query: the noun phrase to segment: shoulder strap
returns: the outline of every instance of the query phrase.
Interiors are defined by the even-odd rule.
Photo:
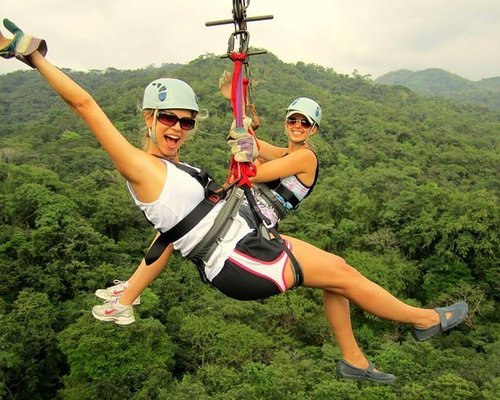
[[[208,172],[202,169],[198,170],[188,165],[179,163],[175,163],[167,160],[173,164],[178,168],[182,170],[190,175],[194,178],[201,184],[205,191],[205,197],[209,197],[214,194],[223,191],[223,189]]]
[[[155,262],[163,253],[169,244],[179,239],[195,227],[210,211],[218,202],[214,203],[205,198],[184,218],[168,231],[160,233],[160,234],[148,251],[145,256],[146,265],[149,265]]]
[[[304,199],[311,194],[317,182],[319,173],[319,159],[316,153],[312,150],[311,150],[313,153],[316,159],[317,165],[315,172],[315,176],[312,184],[309,188],[308,192],[304,198]]]
[[[171,161],[167,160],[183,171],[189,174],[199,182],[203,187],[205,191],[205,198],[185,217],[169,230],[161,233],[146,253],[145,258],[146,265],[150,265],[156,261],[162,255],[166,248],[170,243],[175,242],[195,227],[226,194],[222,187],[218,185],[212,177],[204,170],[199,171],[185,164],[178,164]]]

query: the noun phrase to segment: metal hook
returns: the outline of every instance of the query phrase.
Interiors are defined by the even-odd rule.
[[[246,10],[250,3],[250,0],[233,0],[233,9],[232,11],[233,19],[222,20],[206,22],[205,26],[212,26],[228,24],[234,24],[235,30],[230,36],[228,42],[227,56],[226,54],[223,58],[228,57],[230,53],[234,51],[235,41],[237,36],[239,40],[239,53],[248,52],[249,42],[249,33],[247,29],[247,22],[251,22],[263,20],[273,19],[273,15],[268,15],[253,17],[246,17]],[[251,54],[265,54],[267,51],[258,51]]]

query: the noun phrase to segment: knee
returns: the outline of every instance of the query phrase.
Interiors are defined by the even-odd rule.
[[[304,285],[310,287],[317,287],[329,290],[337,289],[341,291],[349,286],[358,284],[360,279],[362,276],[358,271],[346,262],[342,257],[330,253],[328,254],[324,254],[321,259],[313,260],[308,260],[302,263],[302,267],[304,274]]]
[[[346,260],[338,256],[334,256],[336,257],[335,267],[336,265],[336,273],[340,274],[343,276],[348,279],[353,279],[357,278],[362,277],[361,273],[355,268],[346,262]]]

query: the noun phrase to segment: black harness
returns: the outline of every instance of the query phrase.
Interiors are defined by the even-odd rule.
[[[302,269],[298,261],[286,244],[284,240],[279,233],[275,225],[273,225],[269,219],[262,213],[257,203],[250,187],[245,187],[244,191],[252,210],[255,215],[262,223],[265,228],[273,237],[271,240],[277,240],[281,245],[288,256],[292,264],[292,269],[294,273],[294,283],[291,288],[292,289],[296,288],[303,284],[303,274]]]
[[[289,203],[295,211],[304,199],[312,193],[318,178],[319,170],[319,161],[315,152],[311,150],[315,156],[317,161],[317,165],[313,182],[307,193],[302,200],[298,199],[294,193],[283,184],[281,179],[278,179],[268,182],[254,184],[256,188],[268,203],[273,206],[278,215],[279,219],[283,218],[291,211],[286,208],[284,203],[277,198],[275,194],[277,194],[283,198],[285,203]]]
[[[216,220],[213,225],[218,227],[214,233],[212,228],[208,233],[211,237],[203,242],[203,249],[196,249],[187,256],[197,265],[201,277],[204,282],[208,282],[204,272],[204,266],[212,249],[217,245],[216,241],[228,228],[231,220],[238,211],[241,200],[239,193],[243,191],[255,216],[272,236],[272,240],[277,240],[281,245],[291,260],[295,278],[292,289],[303,284],[303,275],[301,266],[284,241],[277,230],[260,210],[250,187],[241,188],[233,184],[225,189],[216,183],[214,179],[206,171],[197,169],[167,160],[194,178],[201,184],[205,191],[204,199],[184,218],[168,231],[161,232],[148,251],[145,256],[145,261],[148,266],[157,261],[169,244],[178,240],[195,227],[214,207],[221,199],[228,199],[218,216],[222,217],[225,221]],[[231,208],[230,212],[224,209],[226,207]]]
[[[160,234],[148,251],[145,256],[146,266],[154,263],[163,253],[169,244],[178,240],[195,227],[213,208],[221,199],[225,198],[227,191],[217,184],[214,179],[206,171],[193,168],[183,164],[177,163],[167,160],[197,180],[204,189],[205,193],[204,199],[184,218],[169,230]]]

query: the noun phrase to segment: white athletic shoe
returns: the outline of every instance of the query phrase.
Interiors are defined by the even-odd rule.
[[[119,304],[117,297],[116,299],[105,301],[103,305],[93,306],[92,313],[95,318],[99,320],[109,322],[113,322],[120,325],[127,325],[135,322],[135,319],[133,311],[133,307],[130,305],[123,305]]]
[[[116,285],[103,289],[99,289],[95,291],[95,295],[99,298],[103,300],[112,300],[120,297],[123,293],[128,287],[128,282],[126,281],[115,280],[112,282]],[[131,305],[140,305],[140,296],[138,296]]]

